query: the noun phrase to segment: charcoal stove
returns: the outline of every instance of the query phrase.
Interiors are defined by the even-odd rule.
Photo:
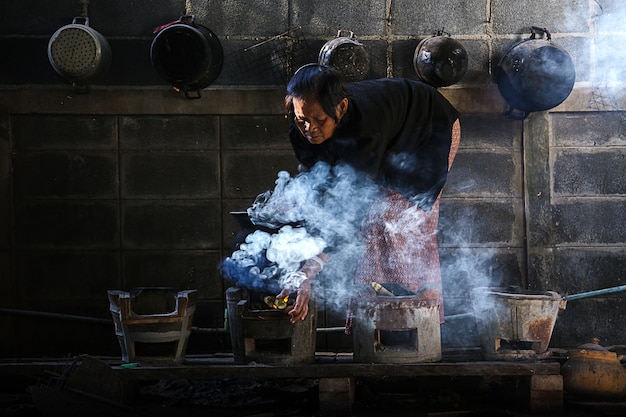
[[[550,355],[548,348],[553,330],[559,311],[565,309],[565,301],[558,293],[551,291],[542,291],[524,290],[514,286],[509,287],[482,287],[474,288],[471,293],[472,304],[481,342],[481,346],[485,359],[492,360],[527,360],[544,359]]]
[[[415,294],[405,295],[382,295],[366,286],[358,290],[358,296],[352,299],[351,304],[354,361],[362,363],[406,363],[435,362],[442,359],[439,306],[437,300],[420,300]]]
[[[230,287],[226,292],[229,325],[233,354],[235,363],[240,364],[255,362],[271,365],[286,365],[312,363],[315,359],[316,332],[317,320],[316,307],[313,300],[309,300],[309,312],[305,319],[292,324],[289,316],[284,310],[274,309],[255,301],[256,298],[263,299],[258,294],[254,294],[241,287]]]

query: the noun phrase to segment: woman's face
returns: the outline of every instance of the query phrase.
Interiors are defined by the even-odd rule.
[[[330,117],[323,109],[318,100],[314,99],[305,99],[293,98],[294,120],[300,131],[311,144],[319,145],[332,137],[338,124],[333,117]],[[337,106],[337,116],[340,120],[347,108],[347,99],[343,99],[341,103]]]

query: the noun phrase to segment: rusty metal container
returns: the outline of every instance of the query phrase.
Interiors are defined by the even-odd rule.
[[[548,348],[552,333],[559,311],[565,308],[565,299],[555,292],[549,291],[541,291],[523,290],[518,287],[479,287],[472,290],[471,299],[484,357],[490,360],[516,360],[539,359],[549,356]]]
[[[245,289],[238,287],[230,287],[226,292],[229,328],[234,359],[235,363],[240,364],[255,362],[270,365],[286,365],[312,363],[315,359],[317,313],[314,300],[309,300],[309,313],[305,319],[292,324],[289,315],[283,310],[267,308],[260,308],[251,299],[251,294]]]
[[[436,301],[418,300],[416,295],[387,296],[378,294],[370,288],[364,288],[357,297],[353,298],[351,303],[354,361],[362,363],[408,363],[435,362],[442,359],[439,306]]]

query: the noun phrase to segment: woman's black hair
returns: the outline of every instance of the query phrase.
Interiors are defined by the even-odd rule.
[[[350,96],[341,74],[332,67],[311,63],[300,67],[295,73],[287,85],[287,90],[286,103],[288,111],[292,114],[293,110],[292,98],[304,99],[308,99],[312,98],[317,99],[327,115],[331,117],[337,122],[339,121],[336,114],[336,106],[345,98]]]

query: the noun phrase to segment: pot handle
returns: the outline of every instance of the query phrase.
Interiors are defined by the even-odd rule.
[[[184,23],[182,24],[187,24],[193,26],[195,26],[195,15],[184,15],[179,17],[179,19],[165,24],[154,28],[153,30],[153,34],[155,34],[168,27],[177,24]]]
[[[352,31],[344,29],[339,29],[337,33],[337,38],[342,37],[354,38],[354,34]],[[346,33],[350,35],[348,36],[342,36],[342,33]]]
[[[536,26],[532,26],[531,29],[531,34],[529,39],[535,39],[537,34],[542,35],[546,34],[546,38],[549,42],[551,39],[551,35],[549,31],[545,28],[543,28]]]
[[[88,17],[78,16],[72,20],[72,24],[77,24],[78,21],[81,20],[83,21],[79,23],[78,24],[82,24],[86,26],[89,26],[89,19]]]
[[[505,117],[506,117],[512,120],[524,120],[529,114],[529,112],[514,108],[509,108],[509,110],[505,112]]]

